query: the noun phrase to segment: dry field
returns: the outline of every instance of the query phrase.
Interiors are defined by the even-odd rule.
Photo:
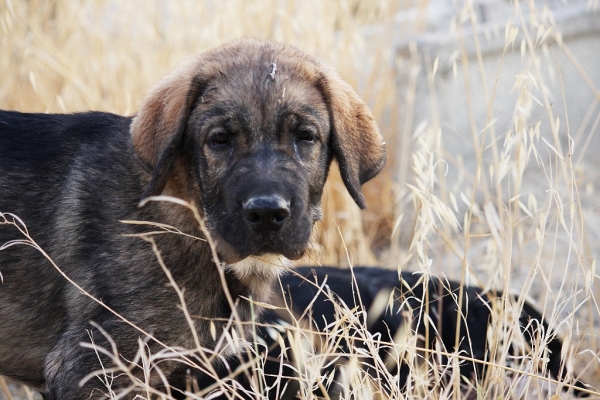
[[[362,213],[347,194],[336,171],[332,172],[323,200],[325,217],[318,227],[311,253],[303,263],[337,265],[381,265],[394,269],[435,275],[523,296],[543,311],[553,331],[541,333],[537,344],[525,349],[513,326],[517,305],[506,299],[499,301],[488,341],[495,349],[486,378],[478,382],[470,395],[480,399],[499,398],[555,399],[568,397],[538,371],[544,367],[544,338],[556,333],[568,343],[563,365],[595,387],[600,388],[599,293],[595,260],[600,254],[600,203],[596,200],[599,177],[588,160],[595,154],[584,154],[599,129],[600,82],[588,77],[587,64],[577,61],[546,8],[518,2],[494,35],[505,44],[491,62],[484,61],[486,44],[473,35],[480,23],[472,1],[452,5],[454,12],[448,20],[447,36],[455,39],[455,52],[439,54],[421,47],[419,37],[428,30],[429,3],[425,0],[306,0],[138,1],[0,0],[0,109],[45,112],[73,112],[91,109],[133,115],[149,87],[187,56],[239,37],[255,37],[287,42],[331,62],[371,106],[388,144],[389,162],[383,174],[365,186],[368,208]],[[466,398],[455,368],[459,359],[455,354],[449,367],[415,362],[412,369],[416,384],[405,398],[453,399]],[[560,65],[561,56],[569,59],[583,77],[580,91],[591,94],[589,102],[580,105],[585,118],[570,120]],[[347,396],[364,399],[376,397],[377,387],[355,363],[346,369]],[[465,94],[449,101],[438,98],[439,81],[444,73],[451,91]],[[468,130],[460,131],[445,117],[461,110]],[[31,398],[27,389],[9,383],[14,399]],[[411,361],[418,352],[415,338],[407,338],[405,351]],[[419,100],[426,91],[428,118],[423,119]],[[507,364],[509,343],[522,351]],[[506,69],[504,61],[517,54],[521,64]],[[0,376],[0,399],[12,398]],[[305,376],[308,388],[319,373],[313,371]],[[451,384],[442,385],[443,369],[449,374]],[[310,358],[311,348],[297,349]],[[590,1],[588,6],[600,13],[597,3]],[[511,113],[496,112],[500,104]],[[395,18],[400,11],[411,18]]]

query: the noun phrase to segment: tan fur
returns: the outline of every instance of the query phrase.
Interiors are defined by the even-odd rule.
[[[254,288],[254,292],[257,298],[255,300],[263,302],[268,301],[271,296],[271,283],[276,280],[278,276],[288,269],[293,267],[293,262],[280,255],[270,254],[266,254],[262,256],[252,257],[248,257],[238,262],[226,266],[226,268],[232,270],[240,281],[249,287]]]
[[[131,126],[132,140],[135,149],[143,160],[153,166],[162,151],[173,137],[180,125],[184,122],[189,110],[186,110],[186,100],[190,89],[191,83],[198,72],[198,66],[201,61],[199,57],[187,61],[160,82],[149,94],[145,99]]]
[[[352,196],[361,208],[365,207],[364,198],[360,192],[360,186],[375,176],[382,168],[386,160],[385,145],[374,118],[370,110],[351,87],[333,71],[328,71],[325,75],[330,97],[331,116],[333,123],[335,146],[339,148],[339,152],[345,156],[338,160],[342,177]],[[357,189],[354,193],[353,189]]]

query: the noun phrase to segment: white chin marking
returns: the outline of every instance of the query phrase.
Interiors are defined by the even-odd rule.
[[[251,256],[232,264],[227,265],[226,268],[234,272],[238,279],[242,280],[251,276],[258,276],[270,279],[274,279],[282,273],[285,268],[291,268],[293,265],[292,261],[281,255],[275,254],[265,254],[260,256]]]

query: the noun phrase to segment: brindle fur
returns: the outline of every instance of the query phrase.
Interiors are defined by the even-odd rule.
[[[150,221],[168,224],[196,237],[204,237],[192,213],[183,206],[165,202],[149,202],[140,208],[140,198],[163,193],[192,203],[203,216],[224,267],[227,286],[242,320],[250,320],[251,312],[247,298],[267,302],[271,285],[281,269],[271,263],[300,258],[307,247],[313,224],[321,217],[320,200],[331,160],[337,160],[345,185],[359,206],[364,207],[361,185],[380,171],[386,158],[383,143],[371,113],[353,90],[329,67],[292,47],[248,39],[211,50],[183,64],[154,88],[133,118],[95,112],[64,115],[28,114],[0,111],[0,211],[10,222],[12,213],[23,219],[31,236],[68,277],[120,315],[167,345],[194,349],[194,340],[176,296],[149,243],[133,235],[157,229],[119,222],[126,220]],[[97,353],[79,344],[93,342],[108,349],[110,344],[92,322],[112,336],[123,360],[132,360],[144,335],[67,282],[36,249],[18,244],[0,252],[0,373],[40,389],[47,399],[75,399],[104,398],[107,389],[97,377],[79,385],[86,375],[101,368]],[[201,345],[210,348],[214,346],[208,319],[215,319],[218,333],[223,327],[218,320],[229,318],[232,313],[207,241],[171,233],[153,236],[164,261],[178,286],[184,291],[189,313],[197,317],[194,324]],[[277,229],[255,228],[243,205],[257,199],[277,200],[287,212],[284,219],[278,217]],[[177,363],[162,363],[161,369],[175,386],[186,370]],[[12,224],[0,224],[0,244],[23,237]],[[111,388],[116,391],[128,384],[127,378],[115,377]],[[163,348],[153,340],[147,342],[153,353]],[[151,384],[161,387],[158,375],[151,377]],[[110,359],[101,356],[104,367],[111,367]]]

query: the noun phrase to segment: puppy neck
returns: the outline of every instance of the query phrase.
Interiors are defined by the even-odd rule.
[[[271,294],[271,287],[273,282],[287,269],[293,267],[293,262],[281,255],[275,254],[266,254],[259,256],[251,256],[235,263],[229,264],[225,266],[226,270],[232,272],[240,282],[250,289],[257,301],[268,301]]]

